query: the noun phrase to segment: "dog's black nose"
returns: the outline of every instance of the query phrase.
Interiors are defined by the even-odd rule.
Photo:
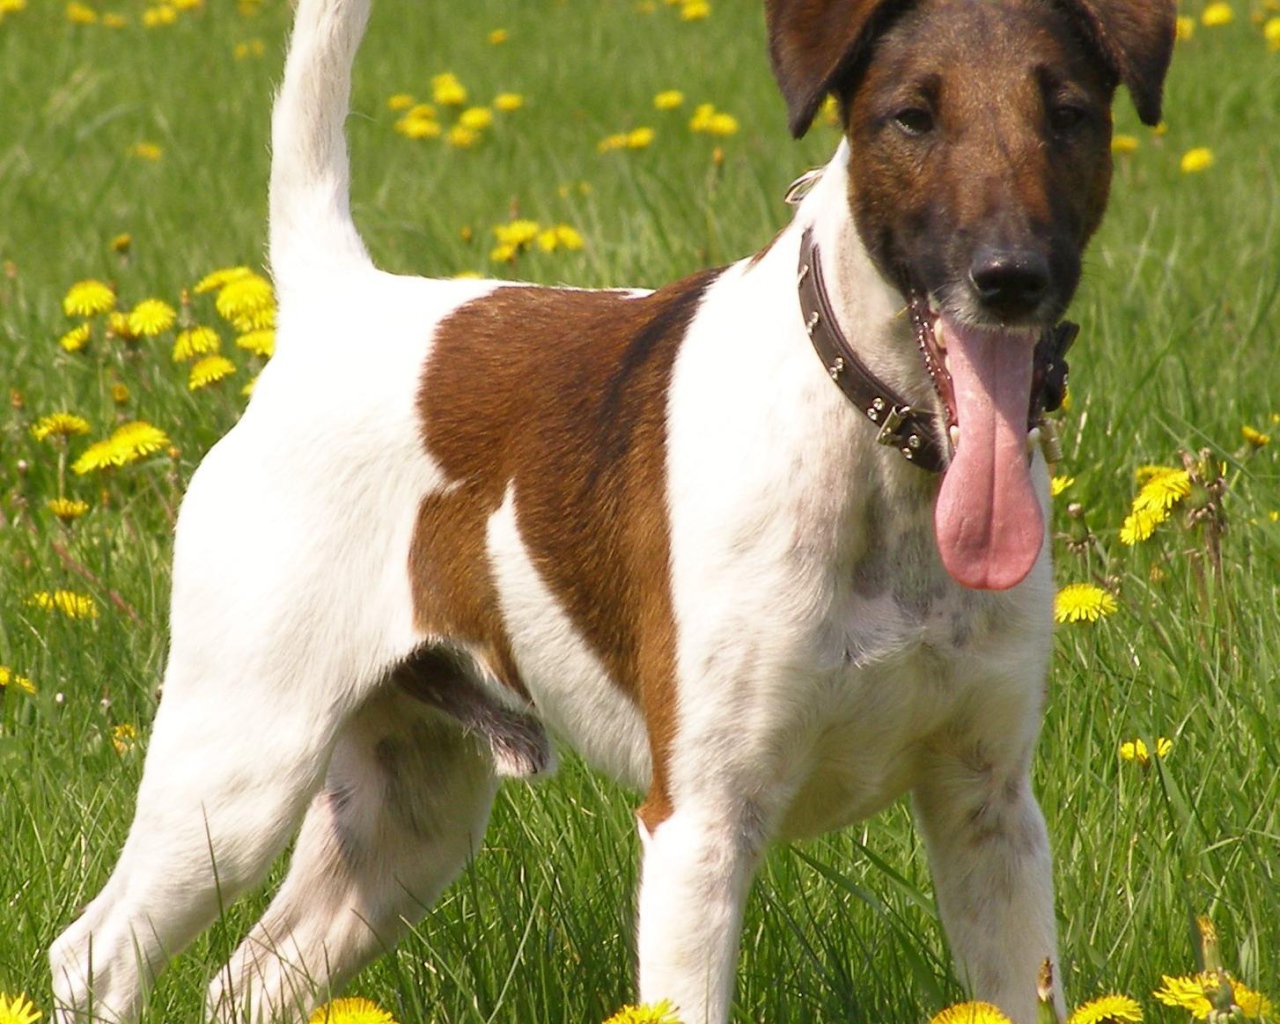
[[[983,306],[1006,318],[1031,313],[1046,295],[1050,282],[1050,272],[1047,258],[1036,250],[983,248],[975,252],[970,271],[971,281]]]

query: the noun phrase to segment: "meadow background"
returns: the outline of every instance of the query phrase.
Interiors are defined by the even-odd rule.
[[[1117,166],[1110,215],[1091,249],[1081,292],[1055,522],[1059,580],[1104,588],[1099,617],[1060,625],[1035,780],[1053,839],[1064,978],[1073,1003],[1112,990],[1137,997],[1152,1022],[1190,1019],[1152,997],[1163,976],[1197,969],[1196,915],[1212,916],[1229,970],[1280,1000],[1280,585],[1280,11],[1273,0],[1231,0],[1231,5],[1187,3],[1160,132],[1140,127],[1123,93],[1117,98]],[[185,482],[205,450],[235,421],[264,352],[242,348],[213,291],[182,293],[220,267],[263,268],[269,109],[290,15],[284,0],[182,0],[171,7],[130,0],[0,0],[0,714],[0,993],[26,992],[48,1016],[47,945],[103,883],[126,834],[163,664],[171,523]],[[582,285],[654,284],[757,250],[787,221],[783,190],[802,170],[826,161],[838,138],[828,124],[792,142],[767,66],[761,5],[747,0],[469,0],[378,0],[356,77],[351,136],[355,216],[375,257],[386,269],[435,275],[479,273]],[[407,1023],[598,1022],[631,997],[635,798],[568,758],[556,781],[502,791],[484,849],[415,934],[351,985]],[[861,828],[773,852],[760,872],[746,919],[735,1021],[920,1022],[960,996],[938,926],[921,849],[902,803]],[[265,905],[267,890],[232,908],[161,980],[146,1021],[195,1021],[205,980]],[[1180,452],[1207,452],[1148,539],[1125,545],[1120,535],[1144,465],[1183,468]],[[159,298],[180,320],[95,316],[81,349],[63,300],[85,278],[111,283],[119,313]],[[106,470],[72,468],[94,443],[139,420],[167,435]],[[172,358],[179,331],[196,323],[217,330],[225,363],[206,364],[207,385],[191,389],[194,361]],[[43,417],[63,412],[84,418],[85,434],[41,431]],[[517,110],[493,106],[501,93],[520,97]],[[350,338],[353,362],[370,339]]]

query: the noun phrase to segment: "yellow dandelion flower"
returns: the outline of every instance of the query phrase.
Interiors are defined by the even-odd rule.
[[[1058,497],[1074,484],[1076,478],[1063,475],[1056,475],[1051,478],[1050,483],[1051,497]]]
[[[446,72],[432,77],[431,81],[432,95],[434,102],[443,106],[463,106],[467,100],[467,92],[454,73]]]
[[[139,420],[123,424],[114,431],[110,439],[124,458],[125,464],[160,451],[168,447],[170,442],[166,433],[148,422]]]
[[[490,31],[487,36],[488,42],[492,45],[500,45],[508,41],[509,35],[508,31],[503,28],[498,28]]]
[[[1136,1001],[1126,995],[1105,995],[1083,1004],[1074,1011],[1069,1018],[1067,1024],[1129,1024],[1129,1022],[1141,1022],[1143,1018],[1141,1008]]]
[[[157,144],[145,141],[141,141],[130,147],[128,151],[128,155],[149,162],[156,162],[160,160],[163,154],[161,147]]]
[[[1187,151],[1182,157],[1180,163],[1181,172],[1190,174],[1201,172],[1211,167],[1214,162],[1214,156],[1212,150],[1207,147],[1196,147]]]
[[[627,144],[627,135],[624,133],[616,133],[603,138],[597,145],[598,151],[602,153],[620,149],[626,148]]]
[[[685,97],[681,91],[672,89],[663,91],[657,94],[654,98],[653,103],[655,108],[659,110],[670,110],[680,107],[684,102]]]
[[[274,304],[258,310],[242,314],[231,319],[230,322],[235,331],[242,334],[258,330],[274,329],[276,320],[276,308]]]
[[[985,1002],[965,1002],[944,1009],[931,1020],[930,1024],[1011,1024],[1007,1017],[995,1005]]]
[[[120,467],[157,452],[168,446],[169,440],[164,431],[144,421],[133,421],[122,425],[108,438],[91,445],[72,465],[73,471],[79,475],[112,467]]]
[[[25,0],[0,0],[0,21],[6,15],[20,12],[26,9],[27,4]]]
[[[236,60],[243,60],[254,58],[262,58],[265,54],[265,44],[263,40],[257,37],[237,43],[233,48],[233,55]]]
[[[102,470],[124,464],[117,458],[116,451],[110,440],[106,439],[91,444],[72,465],[72,470],[80,476],[96,470]]]
[[[1143,508],[1143,509],[1131,511],[1126,517],[1119,533],[1119,540],[1128,547],[1150,538],[1159,524],[1167,519],[1169,515],[1168,510],[1157,508]]]
[[[537,236],[537,246],[541,251],[549,253],[555,251],[559,243],[555,228],[549,228],[540,232]]]
[[[136,305],[129,315],[129,322],[132,332],[138,336],[153,337],[171,328],[176,321],[176,312],[171,306],[159,299],[146,299]]]
[[[253,271],[244,266],[234,266],[216,270],[205,276],[194,286],[193,291],[198,294],[219,290],[233,281],[253,275]]]
[[[115,292],[109,285],[97,280],[90,279],[78,282],[70,288],[63,300],[63,308],[66,316],[91,316],[111,311],[115,308],[116,298]]]
[[[66,590],[57,590],[52,592],[40,591],[33,594],[29,600],[29,604],[48,612],[56,611],[68,618],[95,618],[99,615],[96,603],[91,597]]]
[[[242,396],[247,397],[251,396],[258,381],[258,376],[254,375],[242,388],[240,392]]]
[[[432,105],[427,103],[415,103],[408,108],[405,112],[405,117],[421,119],[432,119],[436,118],[437,114],[436,108]]]
[[[693,131],[697,132],[705,130],[706,126],[715,113],[715,108],[713,103],[701,103],[696,106],[693,115],[689,123],[689,128]]]
[[[393,130],[407,138],[414,139],[438,138],[442,133],[442,126],[431,117],[407,114],[393,123]]]
[[[1280,17],[1271,17],[1264,23],[1263,30],[1263,35],[1270,52],[1280,52]]]
[[[520,250],[519,247],[506,243],[501,243],[492,249],[489,254],[489,258],[491,262],[502,263],[514,262]]]
[[[141,19],[143,25],[148,28],[164,26],[173,24],[177,19],[177,11],[174,7],[167,4],[162,4],[147,8],[143,11]]]
[[[507,92],[503,92],[494,97],[493,103],[493,107],[502,112],[510,112],[521,109],[525,104],[525,99],[523,95],[517,93]]]
[[[59,411],[42,417],[31,427],[32,436],[39,442],[51,437],[62,438],[87,434],[91,428],[88,421],[77,415]]]
[[[687,21],[701,20],[709,17],[711,10],[710,4],[705,0],[687,0],[681,7],[681,19]]]
[[[739,125],[737,120],[733,115],[722,112],[716,112],[708,121],[705,131],[710,134],[724,136],[734,134],[738,131]]]
[[[130,251],[132,244],[132,236],[128,233],[119,233],[110,240],[109,246],[112,251],[122,255],[126,254]]]
[[[456,148],[469,148],[479,141],[480,136],[476,131],[460,124],[454,124],[445,135],[445,141],[450,145]]]
[[[1249,445],[1255,448],[1260,448],[1268,444],[1271,440],[1270,435],[1263,433],[1248,425],[1241,426],[1241,432],[1244,439]]]
[[[29,694],[33,694],[37,691],[31,680],[15,673],[9,668],[5,666],[0,666],[0,691],[12,686],[16,690]],[[17,996],[12,1004],[7,1003],[8,997],[0,992],[0,1022],[5,1021],[4,1013],[8,1010],[12,1015],[17,1013]],[[38,1012],[35,1017],[28,1018],[33,1021],[39,1016]]]
[[[66,7],[66,18],[74,24],[97,24],[99,17],[97,11],[87,5],[76,0],[72,0]]]
[[[55,498],[46,501],[46,508],[55,516],[64,523],[69,523],[83,516],[89,509],[88,503],[77,499]]]
[[[1118,749],[1119,756],[1122,760],[1136,763],[1144,767],[1149,766],[1151,759],[1151,754],[1145,742],[1140,737],[1133,740],[1122,742]],[[1156,742],[1155,749],[1155,756],[1160,759],[1164,759],[1172,750],[1172,740],[1165,737],[1159,737]]]
[[[1230,978],[1230,984],[1232,989],[1233,1001],[1242,1011],[1246,1019],[1257,1020],[1269,1020],[1273,1018],[1274,1008],[1272,1002],[1259,992],[1249,988],[1234,978]]]
[[[216,331],[206,326],[193,326],[182,331],[178,334],[173,350],[172,357],[175,362],[183,362],[198,356],[214,354],[220,351],[221,340]]]
[[[1084,583],[1074,583],[1061,588],[1055,597],[1054,608],[1054,621],[1058,623],[1079,622],[1084,621],[1093,622],[1115,612],[1118,606],[1114,596],[1107,591],[1092,584]]]
[[[228,281],[222,285],[215,300],[215,306],[219,314],[228,320],[234,322],[240,318],[274,308],[275,298],[271,283],[265,278],[252,271]]]
[[[634,149],[644,148],[650,145],[655,136],[654,129],[647,127],[640,127],[630,131],[626,135],[626,144],[627,148]]]
[[[189,374],[188,387],[190,391],[199,390],[234,374],[236,370],[235,364],[225,357],[218,355],[211,355],[201,359],[192,366]]]
[[[522,247],[532,243],[537,236],[540,229],[539,224],[535,221],[527,219],[517,219],[505,224],[497,225],[492,229],[500,244]]]
[[[396,1024],[394,1017],[387,1011],[368,999],[357,997],[348,997],[334,1000],[317,1008],[308,1019],[308,1024]]]
[[[670,1001],[664,1000],[656,1004],[628,1005],[621,1008],[604,1022],[604,1024],[681,1024]]]
[[[248,351],[253,354],[268,359],[274,354],[275,346],[275,331],[272,327],[248,332],[237,337],[235,342],[237,346]]]
[[[22,994],[11,997],[4,993],[0,993],[0,1024],[33,1024],[38,1021],[42,1014],[26,996]]]
[[[1146,510],[1158,510],[1167,513],[1180,501],[1190,493],[1190,474],[1184,469],[1167,468],[1165,472],[1151,474],[1146,481],[1132,503],[1132,510],[1137,513]]]
[[[110,390],[110,395],[114,403],[118,405],[126,404],[130,399],[130,393],[128,387],[122,383],[117,382],[111,385]]]
[[[572,226],[565,224],[556,225],[555,232],[559,246],[570,251],[580,251],[586,246],[582,235]]]
[[[397,93],[389,97],[387,101],[387,108],[394,112],[403,112],[408,110],[414,105],[415,101],[414,97],[410,94],[406,93]]]
[[[1181,15],[1176,18],[1176,40],[1180,42],[1189,42],[1194,36],[1196,24],[1194,17],[1185,15]]]
[[[74,353],[82,350],[89,343],[91,336],[91,324],[87,322],[81,324],[62,335],[58,340],[58,344],[69,353]]]
[[[1204,9],[1201,16],[1201,23],[1207,27],[1218,27],[1230,24],[1234,19],[1234,11],[1230,4],[1219,0],[1209,3]]]
[[[111,738],[112,744],[117,753],[122,756],[132,750],[137,740],[138,733],[135,725],[128,723],[119,723],[111,729]]]
[[[121,311],[109,313],[106,331],[108,337],[126,341],[134,341],[139,337],[132,324],[129,313]]]
[[[1205,994],[1205,985],[1200,976],[1162,976],[1163,985],[1152,993],[1155,998],[1166,1005],[1188,1010],[1198,1019],[1205,1019],[1212,1008],[1212,1004]]]
[[[1135,152],[1139,147],[1140,143],[1138,137],[1134,135],[1121,133],[1117,133],[1113,137],[1111,144],[1111,149],[1113,153],[1120,154],[1126,154]]]
[[[491,126],[493,122],[493,111],[487,107],[472,107],[465,110],[459,115],[458,124],[473,131],[479,131]]]

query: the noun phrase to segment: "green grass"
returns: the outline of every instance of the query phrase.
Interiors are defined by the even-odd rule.
[[[1195,968],[1194,915],[1213,915],[1229,968],[1280,999],[1280,596],[1280,422],[1280,182],[1280,53],[1269,53],[1242,0],[1233,23],[1180,44],[1167,91],[1167,134],[1142,130],[1121,94],[1116,127],[1140,138],[1138,151],[1119,158],[1109,217],[1094,245],[1073,315],[1082,323],[1062,433],[1072,485],[1059,504],[1079,502],[1094,539],[1083,556],[1059,546],[1059,579],[1103,582],[1118,594],[1119,611],[1096,624],[1060,627],[1035,781],[1053,835],[1064,972],[1073,1001],[1112,989],[1140,997],[1152,1022],[1188,1019],[1149,998],[1161,975]],[[171,301],[211,269],[260,262],[265,240],[268,108],[282,57],[288,6],[269,0],[253,18],[218,0],[166,27],[143,29],[137,0],[113,0],[127,27],[73,26],[56,0],[34,0],[0,22],[0,340],[5,398],[0,425],[0,664],[35,682],[34,697],[9,686],[0,701],[0,992],[28,991],[48,1011],[45,949],[107,877],[127,828],[164,654],[170,528],[177,498],[203,451],[234,422],[254,361],[225,342],[240,370],[233,380],[192,394],[164,339],[64,353],[62,299],[71,282],[92,276],[117,282],[123,308],[152,295]],[[781,191],[798,172],[827,158],[836,138],[827,127],[794,144],[767,69],[759,4],[718,0],[708,20],[685,24],[667,4],[642,14],[630,0],[479,0],[466,4],[379,0],[358,68],[351,124],[355,213],[374,256],[388,269],[434,274],[480,271],[583,285],[653,284],[760,248],[787,219]],[[599,1021],[629,998],[636,849],[631,813],[637,799],[570,760],[551,783],[503,790],[484,849],[416,933],[352,984],[409,1023]],[[853,831],[773,852],[762,869],[746,916],[736,1020],[917,1022],[959,995],[932,905],[926,869],[904,804]],[[1133,550],[1117,543],[1137,467],[1204,448],[1227,465],[1220,575],[1208,568],[1202,530],[1182,527],[1181,513]],[[86,416],[95,433],[71,441],[72,458],[121,419],[143,418],[166,429],[176,449],[107,477],[66,473],[65,489],[93,509],[66,529],[43,506],[59,489],[58,453],[29,432],[38,416],[62,409]],[[528,97],[469,151],[401,138],[385,100],[397,91],[427,97],[431,73],[453,70],[480,103],[505,89]],[[231,909],[160,982],[148,1022],[196,1020],[205,979],[264,906],[265,892]],[[576,226],[588,240],[582,253],[527,254],[514,269],[490,266],[491,228],[513,214]],[[31,606],[32,593],[66,588],[93,596],[101,614],[77,621]],[[719,140],[687,131],[692,104],[703,100],[737,116],[740,132]],[[1120,742],[1171,736],[1169,757],[1145,770],[1116,757]],[[646,124],[658,132],[647,150],[598,154],[604,136]],[[1179,171],[1180,154],[1202,144],[1214,149],[1215,166],[1197,175]],[[653,111],[652,95],[674,87],[688,97],[681,111]],[[139,746],[118,755],[111,729],[136,723]],[[1278,437],[1255,453],[1240,440],[1245,423]],[[162,147],[156,163],[128,155],[141,140]],[[237,60],[232,48],[258,38],[263,56]],[[133,236],[126,262],[108,244],[121,231]],[[511,34],[502,47],[486,42],[498,26]],[[131,393],[117,408],[111,385]]]

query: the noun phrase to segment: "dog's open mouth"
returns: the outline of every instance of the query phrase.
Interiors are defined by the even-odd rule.
[[[944,475],[935,510],[935,532],[944,567],[957,582],[974,589],[1007,590],[1023,580],[1036,562],[1044,540],[1044,520],[1029,471],[1029,449],[1035,444],[1029,423],[1038,419],[1040,400],[1033,401],[1033,385],[1039,386],[1044,374],[1036,370],[1040,329],[975,327],[935,308],[923,294],[915,294],[909,305],[918,343],[946,412],[948,434],[953,451]]]

